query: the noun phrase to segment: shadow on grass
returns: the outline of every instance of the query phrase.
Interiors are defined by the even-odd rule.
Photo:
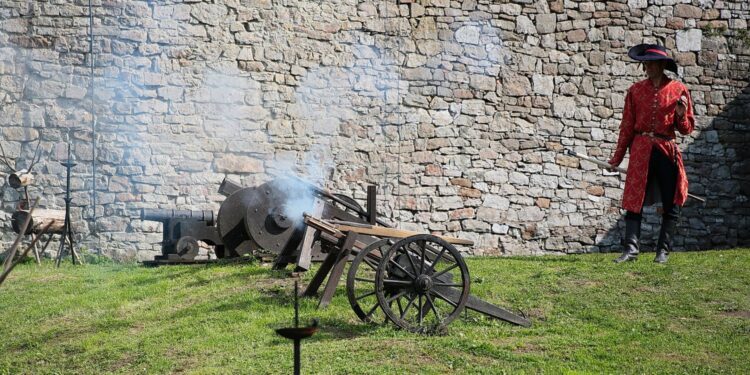
[[[134,280],[126,280],[121,283],[124,286],[148,286],[163,281],[166,277],[171,279],[195,276],[209,269],[225,268],[234,269],[240,264],[234,263],[228,263],[224,264],[192,265],[171,265],[166,268],[145,268],[152,271],[149,276],[139,277]],[[276,271],[259,266],[245,268],[229,274],[223,274],[217,277],[196,277],[195,281],[185,284],[186,288],[199,286],[217,280],[224,280],[228,281],[236,279],[259,276],[264,276],[270,278],[279,278],[281,275]],[[169,270],[164,272],[160,270]]]
[[[310,340],[310,342],[328,341],[353,339],[359,337],[369,336],[376,331],[382,329],[382,325],[378,325],[364,322],[352,323],[349,321],[341,319],[325,319],[320,322],[318,327],[319,331]],[[269,324],[267,327],[271,330],[293,326],[293,322],[291,319],[287,322]],[[307,326],[312,323],[308,320],[300,320],[300,326]],[[288,342],[288,340],[278,336],[274,342]]]
[[[511,262],[536,263],[571,263],[582,262],[584,261],[582,257],[570,256],[555,256],[523,257],[519,256],[505,257],[481,257],[482,262],[502,261]],[[471,262],[471,259],[479,259],[477,258],[468,258]]]

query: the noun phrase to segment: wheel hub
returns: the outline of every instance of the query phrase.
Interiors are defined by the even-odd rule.
[[[283,229],[287,229],[291,227],[293,222],[292,218],[288,217],[286,213],[287,209],[286,205],[281,207],[277,207],[272,210],[271,217],[275,225],[279,228]]]
[[[414,284],[415,284],[415,288],[419,293],[424,294],[431,289],[433,285],[433,281],[431,277],[427,275],[419,275],[415,281]]]

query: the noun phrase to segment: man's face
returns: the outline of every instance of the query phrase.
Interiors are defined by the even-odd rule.
[[[653,79],[651,78],[656,78],[662,75],[664,70],[666,66],[666,61],[662,60],[655,61],[643,61],[643,69],[646,74],[648,78]]]

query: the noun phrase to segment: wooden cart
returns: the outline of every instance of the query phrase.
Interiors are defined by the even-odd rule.
[[[522,326],[530,326],[530,320],[470,295],[470,277],[468,268],[462,256],[454,245],[473,246],[473,241],[458,238],[423,234],[416,232],[360,223],[325,220],[309,215],[304,215],[308,230],[301,248],[300,258],[304,258],[312,249],[312,241],[316,238],[331,245],[329,253],[304,292],[303,296],[315,296],[326,279],[326,284],[320,298],[320,307],[325,307],[330,301],[343,274],[346,262],[353,254],[346,281],[347,295],[353,310],[362,321],[380,323],[390,321],[402,328],[413,332],[426,333],[440,332],[466,308]]]

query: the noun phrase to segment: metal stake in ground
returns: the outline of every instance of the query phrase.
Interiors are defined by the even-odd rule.
[[[310,337],[317,332],[317,321],[314,319],[312,325],[307,327],[299,327],[298,284],[295,280],[294,299],[294,305],[295,311],[294,324],[294,328],[285,328],[277,329],[276,333],[286,338],[294,341],[294,375],[300,375],[301,350],[301,340]]]

